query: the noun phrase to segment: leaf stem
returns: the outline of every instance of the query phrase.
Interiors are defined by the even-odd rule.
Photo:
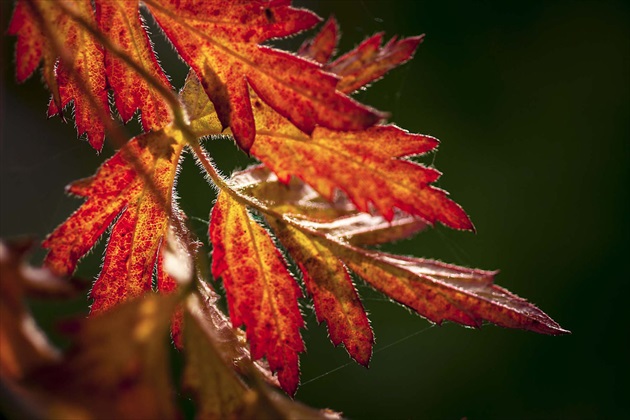
[[[286,215],[271,209],[257,199],[248,195],[244,194],[233,188],[229,183],[217,170],[211,158],[197,141],[189,144],[196,158],[205,171],[208,176],[216,185],[220,189],[228,194],[237,201],[242,204],[253,208],[263,214],[283,221],[301,230],[306,232],[305,227]]]

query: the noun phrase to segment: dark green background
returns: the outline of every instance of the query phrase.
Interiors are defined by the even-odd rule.
[[[467,210],[479,231],[476,235],[440,228],[391,246],[386,250],[488,269],[501,268],[497,282],[540,306],[564,327],[573,331],[571,336],[551,337],[490,326],[475,331],[450,324],[427,329],[428,323],[358,284],[378,340],[369,370],[350,363],[344,349],[334,349],[327,341],[325,329],[315,323],[311,307],[303,306],[310,323],[303,334],[309,351],[302,356],[302,385],[296,397],[314,406],[338,409],[351,418],[617,418],[627,412],[627,343],[628,238],[630,103],[630,6],[624,1],[562,2],[438,1],[339,1],[335,2],[304,2],[326,18],[333,10],[344,32],[340,51],[345,51],[376,31],[386,31],[386,36],[428,34],[414,60],[357,96],[360,100],[392,113],[392,121],[409,130],[438,137],[442,142],[437,154],[428,158],[445,174],[438,184]],[[90,174],[113,151],[108,147],[97,157],[85,142],[76,140],[73,126],[45,119],[47,95],[36,76],[20,87],[15,84],[11,63],[13,39],[3,37],[2,61],[1,206],[0,235],[4,237],[25,233],[45,236],[80,204],[62,195],[64,184]],[[193,216],[206,220],[213,198],[213,190],[205,185],[188,158],[179,181],[182,206]],[[185,74],[170,50],[161,46],[164,66],[174,73],[173,84],[181,86]],[[102,244],[79,271],[87,278],[97,275]],[[238,153],[224,141],[208,146],[221,157]],[[238,161],[220,161],[225,169],[247,164],[242,156]],[[2,1],[4,31],[11,5]],[[194,218],[193,226],[203,235],[204,223]]]

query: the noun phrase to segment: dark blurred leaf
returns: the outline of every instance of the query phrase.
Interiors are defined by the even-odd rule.
[[[32,389],[44,400],[51,417],[74,417],[78,412],[82,418],[172,419],[176,417],[176,410],[173,402],[174,392],[171,384],[168,351],[168,329],[178,298],[176,294],[163,295],[149,294],[141,298],[126,302],[103,314],[75,323],[73,332],[74,344],[62,362],[33,373],[28,382]]]
[[[26,253],[30,249],[31,241],[25,241],[6,243],[0,240],[0,375],[3,379],[20,380],[35,368],[52,363],[58,359],[58,352],[48,341],[46,337],[36,324],[23,300],[29,295],[69,296],[77,291],[71,283],[53,275],[47,268],[35,268],[25,264],[23,260]]]

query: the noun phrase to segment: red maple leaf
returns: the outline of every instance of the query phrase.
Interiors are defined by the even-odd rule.
[[[341,132],[318,127],[308,137],[287,120],[264,104],[254,95],[253,100],[257,127],[256,140],[251,152],[276,173],[282,181],[287,182],[292,175],[301,178],[328,200],[332,200],[337,190],[343,190],[361,212],[370,212],[372,206],[389,220],[393,218],[395,208],[421,217],[429,223],[439,221],[452,228],[472,230],[473,226],[468,217],[459,205],[447,198],[447,193],[430,185],[440,177],[440,172],[401,158],[425,153],[435,148],[439,142],[434,137],[411,134],[393,125],[377,126],[354,132]],[[384,48],[379,48],[383,35],[378,34],[363,42],[355,49],[325,67],[342,77],[339,84],[341,90],[350,92],[380,77],[386,72],[410,59],[422,37],[412,37],[397,42],[393,38]],[[302,46],[301,52],[307,56],[322,60],[329,59],[336,44],[337,25],[331,18],[316,37]]]
[[[299,50],[303,58],[261,44],[273,38],[293,35],[314,25],[319,19],[310,12],[290,7],[290,1],[237,1],[145,0],[146,6],[192,71],[180,98],[186,112],[171,102],[177,119],[170,125],[171,115],[158,91],[169,84],[157,62],[135,1],[111,0],[46,2],[42,0],[19,0],[9,30],[18,36],[18,80],[24,80],[44,60],[44,77],[53,95],[49,112],[58,113],[73,100],[79,134],[86,132],[93,147],[101,149],[104,124],[91,107],[95,102],[107,110],[107,90],[111,88],[120,115],[126,121],[140,108],[146,133],[131,140],[89,178],[72,183],[67,190],[87,201],[43,242],[49,252],[44,263],[58,275],[72,274],[78,262],[111,226],[102,269],[92,291],[92,313],[99,313],[154,289],[171,293],[177,284],[164,267],[174,225],[180,226],[183,218],[172,196],[181,154],[187,143],[221,191],[211,214],[209,235],[213,248],[212,273],[223,278],[233,327],[245,326],[253,360],[265,357],[284,389],[293,396],[299,383],[299,353],[305,350],[299,330],[304,325],[298,302],[302,292],[293,274],[298,274],[313,301],[318,320],[327,324],[333,344],[342,344],[354,360],[366,366],[371,358],[374,336],[350,273],[354,273],[376,289],[435,323],[450,321],[479,328],[483,321],[552,335],[566,332],[538,308],[494,284],[495,272],[465,268],[424,259],[397,256],[365,248],[370,245],[403,238],[437,222],[458,229],[474,229],[464,210],[433,184],[441,174],[436,170],[407,159],[433,150],[439,142],[431,136],[412,134],[396,126],[377,124],[384,116],[346,96],[411,58],[422,38],[392,39],[383,46],[381,33],[369,38],[352,51],[331,62],[339,32],[333,19]],[[226,133],[228,127],[240,147],[261,160],[265,166],[234,175],[229,182],[219,176],[194,137]],[[215,345],[197,313],[187,313],[185,307],[176,313],[179,320],[185,315],[202,340],[187,339],[198,354]],[[211,387],[189,371],[186,375],[189,387],[206,394]],[[247,401],[235,378],[228,381],[237,400]],[[141,65],[145,78],[132,71],[131,62]],[[296,273],[292,273],[286,258],[295,261]],[[132,316],[141,305],[129,305]],[[108,51],[98,43],[107,38]]]
[[[91,292],[91,296],[94,301],[91,310],[93,314],[104,311],[124,300],[138,296],[151,289],[154,267],[169,234],[171,215],[164,205],[172,207],[174,216],[179,217],[177,207],[172,201],[172,190],[183,143],[163,131],[147,133],[131,141],[104,164],[94,176],[72,183],[67,190],[74,195],[87,198],[85,203],[44,241],[43,246],[49,250],[44,263],[58,275],[67,275],[74,271],[78,262],[95,244],[108,227],[113,224],[101,272]],[[160,269],[158,273],[158,289],[166,291],[174,289],[174,281]],[[153,180],[154,186],[166,202],[162,202],[155,192],[138,173],[132,162],[136,162]]]
[[[61,114],[64,107],[73,101],[75,120],[78,134],[86,134],[91,145],[97,150],[101,150],[105,133],[104,123],[93,108],[93,100],[105,111],[109,110],[107,94],[108,86],[114,90],[115,103],[124,121],[130,120],[137,108],[141,110],[143,127],[148,130],[161,128],[170,122],[169,111],[162,97],[140,76],[129,67],[104,49],[91,33],[75,19],[80,18],[93,27],[99,27],[113,44],[124,51],[128,56],[166,86],[170,86],[166,77],[159,66],[141,20],[137,2],[101,0],[95,1],[96,10],[90,0],[82,0],[53,2],[44,0],[21,0],[17,3],[8,33],[18,36],[16,55],[18,81],[23,81],[31,75],[43,59],[43,75],[52,95],[48,110],[49,116]],[[61,44],[64,48],[62,58],[54,52]]]
[[[228,8],[222,0],[199,2],[170,0],[162,2],[147,1],[149,8],[164,31],[187,63],[195,70],[215,108],[224,127],[230,127],[237,142],[243,150],[249,151],[254,141],[255,131],[254,119],[249,98],[249,86],[270,106],[309,135],[317,125],[339,130],[355,130],[367,128],[380,120],[383,115],[354,101],[336,90],[338,78],[323,71],[319,65],[284,52],[259,44],[272,38],[289,36],[311,27],[320,19],[311,12],[290,7],[290,1],[245,1],[231,2]]]
[[[44,78],[53,95],[48,108],[48,116],[62,113],[63,107],[74,101],[75,124],[79,135],[86,133],[90,144],[97,150],[101,150],[105,133],[103,124],[96,116],[89,97],[102,107],[108,110],[108,105],[104,64],[104,53],[102,48],[89,33],[84,30],[62,11],[57,2],[43,1],[34,1],[30,3],[23,0],[17,3],[12,20],[9,26],[9,33],[18,36],[16,65],[18,69],[18,81],[24,80],[33,73],[42,58],[44,62]],[[94,25],[95,19],[91,2],[87,0],[63,1],[64,6],[71,8],[74,12]],[[65,45],[64,54],[71,63],[60,62],[56,53],[55,45]],[[81,91],[83,85],[89,92]]]
[[[146,30],[146,26],[139,11],[139,5],[137,1],[117,0],[95,0],[96,16],[99,28],[107,38],[128,55],[127,57],[138,63],[165,87],[170,87],[170,83],[158,63]],[[136,110],[140,110],[142,125],[145,130],[156,130],[162,128],[171,120],[170,111],[163,97],[143,78],[120,59],[110,52],[105,51],[105,70],[108,82],[114,93],[116,108],[125,122],[131,119]]]
[[[280,383],[289,394],[293,395],[297,389],[299,380],[298,353],[305,349],[298,329],[304,325],[298,308],[297,299],[301,294],[300,290],[288,270],[284,259],[267,232],[251,217],[246,208],[226,193],[220,193],[212,212],[209,234],[213,245],[213,256],[212,271],[215,278],[222,277],[228,296],[230,316],[235,327],[245,325],[248,340],[251,344],[252,357],[256,359],[266,356],[272,370],[277,371]]]
[[[263,100],[307,134],[311,134],[317,125],[337,130],[361,130],[377,123],[385,115],[353,100],[337,90],[338,79],[314,62],[260,44],[270,39],[292,35],[313,26],[320,19],[311,12],[290,7],[290,1],[247,1],[231,2],[229,7],[217,0],[205,2],[155,0],[146,2],[149,9],[185,61],[195,70],[215,108],[223,127],[230,128],[239,146],[249,152],[255,137],[255,125],[249,97],[249,87],[253,88]],[[26,0],[19,0],[9,30],[10,34],[18,35],[18,79],[23,80],[33,72],[43,56],[45,78],[53,96],[49,109],[49,115],[59,114],[68,103],[74,101],[78,134],[87,133],[89,141],[98,151],[102,147],[104,124],[90,108],[87,93],[82,91],[81,83],[88,87],[89,93],[107,111],[107,90],[110,86],[114,91],[116,107],[126,122],[137,109],[141,109],[144,129],[159,129],[169,121],[168,112],[163,99],[147,82],[111,52],[104,52],[102,47],[77,19],[90,26],[98,27],[114,46],[166,87],[168,82],[158,63],[143,25],[136,1],[106,0],[95,1],[95,10],[89,0],[66,1],[59,4],[38,0],[27,4]],[[57,44],[69,46],[66,56],[53,71],[57,57],[52,53],[56,44],[45,38],[50,35],[56,38]],[[41,31],[42,22],[51,34]]]
[[[378,33],[362,42],[359,46],[330,63],[339,39],[339,30],[335,18],[330,18],[321,29],[315,37],[304,42],[298,51],[300,55],[311,59],[324,65],[325,70],[342,77],[336,88],[342,92],[350,93],[380,78],[390,70],[406,62],[412,58],[418,46],[425,36],[417,36],[398,40],[394,37],[381,47],[383,33]]]
[[[363,248],[379,238],[381,242],[399,239],[416,232],[424,226],[415,219],[399,213],[387,224],[382,217],[359,212],[348,207],[343,201],[330,203],[317,199],[315,191],[300,181],[293,180],[289,188],[266,168],[262,166],[233,175],[230,183],[237,197],[222,191],[212,212],[209,234],[213,247],[213,276],[223,277],[233,326],[245,325],[254,358],[266,356],[272,370],[277,371],[280,383],[289,394],[294,394],[299,380],[297,353],[304,350],[298,329],[303,325],[297,305],[298,289],[270,235],[248,212],[247,203],[265,215],[265,219],[298,267],[307,291],[312,298],[319,322],[326,321],[333,344],[343,344],[350,355],[359,363],[367,365],[372,353],[373,335],[364,310],[349,274],[349,269],[376,289],[431,321],[440,324],[446,320],[473,327],[481,327],[483,320],[505,327],[525,329],[545,334],[563,334],[567,332],[543,312],[527,301],[494,284],[496,272],[467,268],[420,258],[403,257]]]
[[[451,228],[473,230],[473,225],[461,207],[447,197],[447,193],[430,185],[440,177],[439,171],[400,158],[412,155],[419,155],[433,149],[438,143],[434,137],[411,134],[393,125],[377,126],[359,132],[339,132],[317,127],[310,137],[306,136],[279,115],[254,99],[257,111],[256,115],[259,126],[252,153],[276,173],[282,181],[287,182],[291,176],[297,176],[309,184],[329,201],[333,199],[337,190],[344,191],[360,211],[370,212],[372,206],[388,220],[392,219],[396,208],[421,217],[429,223],[441,222]]]

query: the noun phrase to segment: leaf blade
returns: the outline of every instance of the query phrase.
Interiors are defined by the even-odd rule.
[[[354,272],[376,289],[433,322],[440,323],[446,320],[473,327],[480,327],[483,320],[505,327],[523,329],[545,334],[558,335],[569,333],[537,307],[516,295],[494,284],[496,272],[462,267],[421,258],[403,257],[358,247],[350,243],[347,234],[347,215],[331,220],[311,220],[305,215],[287,214],[281,219],[275,219],[274,226],[280,232],[290,227],[298,230],[312,241],[317,241],[333,255],[345,264]],[[365,214],[360,224],[380,226],[379,217]],[[261,174],[258,181],[278,184],[279,180],[266,178]],[[273,203],[267,202],[266,207],[275,208]],[[245,190],[252,190],[251,184]],[[281,240],[284,235],[279,233]]]
[[[383,34],[377,34],[362,42],[358,47],[340,57],[333,62],[325,66],[327,70],[342,77],[337,88],[342,92],[351,93],[379,79],[389,71],[410,60],[413,56],[418,46],[423,41],[424,35],[397,40],[394,36],[388,43],[381,47]]]
[[[224,128],[230,127],[238,145],[248,153],[255,139],[255,124],[248,91],[250,86],[268,103],[306,133],[311,133],[318,124],[336,129],[353,130],[362,129],[377,123],[384,116],[368,107],[359,104],[348,97],[336,91],[337,77],[322,71],[320,65],[281,51],[259,45],[263,41],[276,37],[288,36],[310,27],[320,20],[311,12],[290,7],[289,2],[270,3],[265,6],[255,2],[234,3],[231,8],[225,8],[221,2],[211,1],[201,3],[177,2],[172,1],[159,3],[152,1],[146,2],[162,29],[175,46],[182,57],[195,70],[216,110]]]
[[[170,89],[170,84],[157,60],[140,13],[138,2],[133,2],[117,0],[95,0],[96,18],[99,28],[106,37],[126,54],[128,58],[141,65],[154,79],[159,81],[163,87]],[[145,131],[160,129],[167,125],[172,118],[170,110],[164,98],[143,78],[135,71],[109,51],[105,51],[104,64],[108,82],[114,92],[115,105],[125,123],[132,118],[136,110],[140,110],[142,125]]]
[[[318,127],[310,138],[292,128],[288,122],[261,104],[258,108],[257,124],[268,129],[259,131],[252,153],[277,174],[279,179],[286,182],[294,175],[304,180],[328,200],[333,200],[337,190],[342,190],[360,211],[369,212],[371,205],[388,220],[393,220],[395,208],[420,217],[431,224],[438,221],[454,229],[474,230],[472,223],[461,207],[447,197],[444,191],[430,185],[440,177],[440,172],[400,158],[406,156],[424,153],[434,148],[438,142],[433,137],[411,134],[393,125],[372,127],[360,132],[338,132]]]
[[[502,327],[524,329],[543,334],[556,335],[568,333],[542,311],[530,303],[500,287],[493,284],[495,272],[470,269],[418,258],[408,258],[381,253],[370,253],[366,259],[366,252],[346,247],[341,257],[349,266],[355,272],[375,288],[401,303],[413,309],[424,317],[438,324],[446,320],[478,328],[483,320],[491,322]]]
[[[252,358],[257,359],[266,356],[272,371],[276,371],[281,385],[291,396],[295,393],[299,380],[299,366],[297,354],[303,351],[304,347],[299,330],[304,324],[296,301],[301,292],[295,281],[288,271],[284,260],[267,232],[251,218],[246,208],[232,198],[227,193],[221,192],[212,211],[209,234],[213,247],[212,273],[215,278],[222,277],[227,294],[230,315],[234,327],[245,325],[248,340],[251,344]]]
[[[171,223],[171,214],[178,215],[177,207],[172,198],[172,192],[181,153],[185,144],[180,132],[175,131],[159,131],[144,134],[132,140],[104,164],[93,177],[78,181],[70,185],[68,189],[73,194],[87,198],[83,205],[61,225],[47,237],[42,246],[49,250],[44,263],[59,275],[69,275],[74,271],[78,262],[95,244],[108,226],[115,220],[107,246],[102,269],[90,294],[93,300],[92,313],[105,311],[122,301],[142,294],[151,290],[154,267]],[[164,208],[164,204],[134,167],[133,161],[141,165],[142,170],[148,175],[170,209]]]
[[[318,33],[312,38],[305,41],[298,50],[297,54],[303,57],[311,59],[321,64],[325,64],[329,62],[336,49],[339,38],[339,27],[335,18],[331,16],[322,27]]]
[[[318,229],[319,223],[295,220],[308,234],[325,242],[332,252],[352,270],[374,288],[400,303],[412,309],[425,318],[438,324],[446,320],[473,327],[481,327],[482,321],[488,321],[500,326],[528,330],[543,334],[556,335],[569,333],[537,307],[524,299],[494,284],[494,277],[497,272],[466,268],[427,259],[400,256],[355,247]]]
[[[298,265],[303,275],[303,280],[309,294],[313,299],[317,316],[318,322],[326,322],[331,341],[336,346],[343,343],[350,356],[360,364],[367,367],[371,358],[374,339],[373,333],[365,311],[346,268],[325,245],[294,228],[277,221],[269,219],[272,228]]]

